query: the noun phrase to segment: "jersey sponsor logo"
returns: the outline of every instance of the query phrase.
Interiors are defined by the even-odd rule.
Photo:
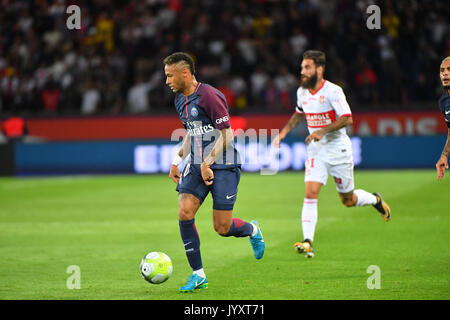
[[[224,116],[224,117],[216,119],[215,122],[216,124],[220,124],[229,120],[229,117],[228,116]]]
[[[185,127],[190,136],[197,136],[205,134],[214,130],[214,128],[211,124],[203,125],[202,121],[187,121],[183,123]]]
[[[212,132],[214,129],[214,127],[210,124],[193,128],[188,128],[186,129],[189,135],[192,136],[198,136],[203,135],[207,133]]]
[[[319,101],[321,105],[322,104],[325,102],[325,95],[324,97],[323,95],[319,97]]]
[[[308,127],[313,128],[319,128],[324,127],[336,121],[336,115],[334,110],[330,110],[330,111],[319,113],[305,113],[308,126]]]

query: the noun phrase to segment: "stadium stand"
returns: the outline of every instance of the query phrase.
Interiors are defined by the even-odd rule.
[[[448,19],[450,8],[445,1],[365,1],[338,0],[280,1],[258,0],[248,1],[172,0],[122,1],[101,0],[91,1],[7,1],[0,1],[0,117],[4,118],[13,111],[24,116],[66,116],[166,114],[172,114],[172,96],[164,83],[162,58],[175,51],[187,51],[198,61],[198,79],[216,86],[226,94],[232,114],[259,113],[291,113],[295,100],[301,53],[312,47],[327,52],[327,78],[342,86],[354,111],[391,111],[435,109],[435,100],[441,91],[437,69],[442,57],[450,55],[450,26]],[[372,3],[381,7],[381,29],[369,30],[366,26],[367,14],[366,9]],[[69,15],[65,10],[71,3],[81,7],[81,29],[69,30],[65,24]]]

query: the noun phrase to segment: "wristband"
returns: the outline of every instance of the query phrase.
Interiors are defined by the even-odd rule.
[[[178,167],[182,162],[183,161],[183,157],[182,159],[178,154],[176,154],[173,160],[172,165],[174,165]]]

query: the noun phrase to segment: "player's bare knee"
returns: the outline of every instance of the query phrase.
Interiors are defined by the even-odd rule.
[[[188,208],[180,207],[178,213],[179,220],[184,221],[188,220],[192,220],[193,219],[195,215],[193,211]]]
[[[310,199],[317,199],[319,195],[319,192],[317,191],[306,191],[305,194],[305,198]]]

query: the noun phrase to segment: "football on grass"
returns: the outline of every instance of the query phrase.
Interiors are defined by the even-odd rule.
[[[169,256],[162,252],[151,252],[145,255],[140,264],[140,270],[142,275],[144,279],[153,284],[159,284],[164,282],[169,279],[172,273],[173,269],[172,261]]]

